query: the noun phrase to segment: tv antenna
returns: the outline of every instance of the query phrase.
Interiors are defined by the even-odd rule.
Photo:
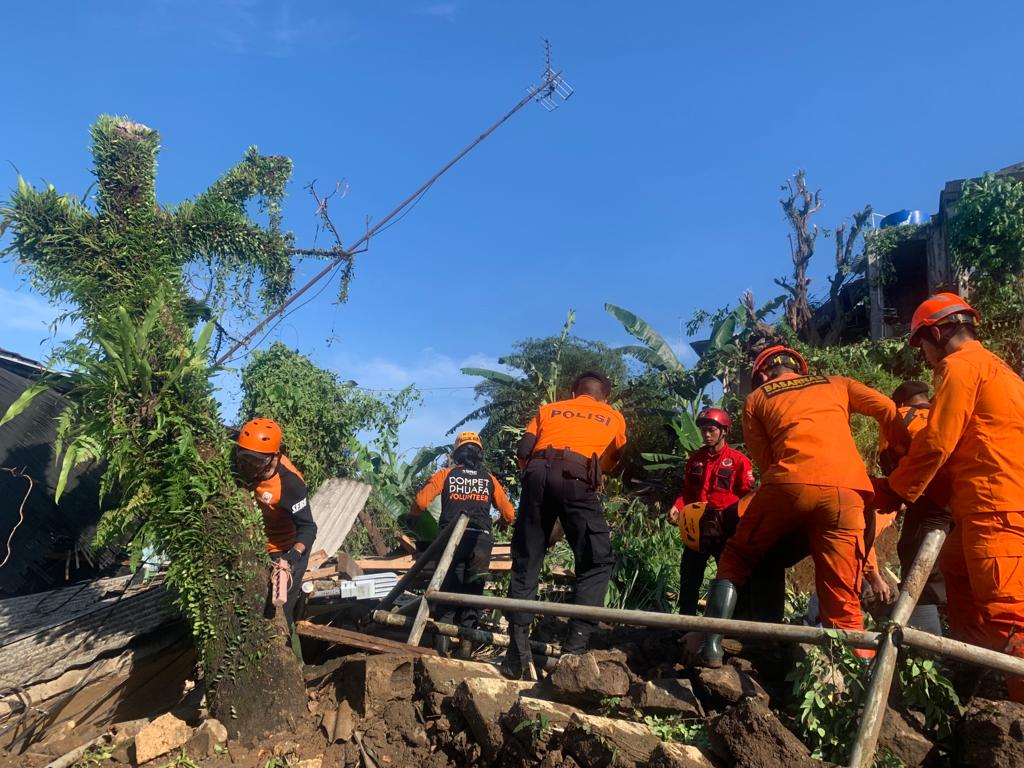
[[[550,42],[544,38],[545,60],[545,69],[543,78],[539,85],[528,87],[526,96],[456,155],[389,213],[348,248],[340,248],[341,253],[318,273],[271,312],[216,361],[217,366],[225,364],[243,347],[247,346],[251,340],[276,318],[282,315],[297,300],[318,282],[333,272],[343,261],[353,259],[359,248],[367,244],[373,236],[380,232],[397,217],[417,202],[436,181],[526,105],[535,100],[549,112],[557,108],[560,102],[566,100],[574,93],[573,89],[552,66]],[[278,322],[282,322],[286,314]]]

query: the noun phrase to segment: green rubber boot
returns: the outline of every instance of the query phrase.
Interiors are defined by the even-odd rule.
[[[719,618],[728,619],[732,618],[737,599],[737,589],[730,580],[713,580],[710,585],[704,614],[706,618]],[[722,646],[723,635],[719,634],[707,634],[701,652],[701,662],[703,666],[710,668],[721,668],[724,653]]]

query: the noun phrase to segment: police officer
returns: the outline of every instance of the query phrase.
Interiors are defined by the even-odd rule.
[[[725,539],[736,528],[738,500],[753,489],[755,483],[752,463],[746,455],[730,447],[726,439],[732,426],[731,418],[726,411],[716,408],[705,408],[699,413],[696,421],[701,433],[704,445],[692,454],[685,466],[682,493],[668,512],[669,521],[677,524],[680,511],[688,504],[705,501],[712,516],[716,514],[723,520],[723,535]],[[696,615],[699,593],[708,559],[714,552],[704,543],[699,552],[684,545],[680,565],[679,612],[685,615]]]
[[[306,570],[311,547],[316,539],[317,529],[309,502],[307,487],[301,474],[281,451],[282,433],[278,424],[269,418],[255,418],[241,428],[235,451],[236,465],[243,482],[252,493],[263,515],[268,554],[273,562],[282,567],[286,563],[290,572],[289,586],[283,609],[289,628],[293,626],[295,605],[301,592],[302,577]],[[268,594],[266,611],[268,618],[273,616],[272,597]]]
[[[502,484],[483,467],[483,444],[476,432],[462,432],[456,438],[452,455],[452,465],[435,473],[415,497],[410,509],[411,518],[418,518],[437,496],[441,496],[440,526],[442,531],[463,512],[469,516],[470,522],[457,548],[442,587],[442,591],[481,595],[488,575],[493,541],[490,510],[493,506],[499,510],[501,524],[507,526],[513,522],[515,511]],[[462,627],[475,628],[479,619],[479,609],[447,606],[440,607],[438,618],[443,624],[455,621]],[[471,649],[470,643],[464,641],[459,644],[460,655],[468,659]],[[439,650],[446,653],[448,638],[437,635]]]
[[[576,579],[573,602],[579,605],[602,606],[615,559],[610,546],[610,531],[597,493],[602,481],[602,474],[611,471],[620,460],[626,441],[626,423],[621,414],[607,403],[611,389],[610,381],[601,373],[587,370],[572,385],[573,398],[541,406],[518,444],[517,455],[523,468],[522,493],[511,545],[513,561],[508,597],[518,599],[536,600],[539,574],[552,528],[559,520],[575,558]],[[511,642],[505,661],[505,674],[518,678],[532,670],[528,628],[534,615],[512,611],[509,615]],[[585,652],[594,623],[573,619],[562,653]]]

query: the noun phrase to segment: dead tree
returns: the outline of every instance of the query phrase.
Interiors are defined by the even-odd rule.
[[[823,205],[820,190],[812,192],[807,188],[805,171],[799,170],[781,189],[788,194],[780,202],[792,231],[789,236],[793,269],[792,278],[778,278],[774,281],[790,294],[785,307],[786,318],[793,330],[807,343],[816,345],[821,341],[813,320],[813,313],[809,297],[809,287],[811,280],[807,276],[808,265],[813,255],[818,228],[810,223],[810,219]]]
[[[830,282],[829,294],[832,311],[832,317],[829,327],[822,340],[823,346],[836,345],[847,325],[849,313],[843,305],[841,299],[841,292],[851,275],[855,273],[858,257],[854,256],[854,248],[866,224],[870,221],[874,209],[868,204],[861,211],[854,214],[852,227],[847,235],[845,222],[839,225],[834,233],[836,243],[835,274],[829,278]]]

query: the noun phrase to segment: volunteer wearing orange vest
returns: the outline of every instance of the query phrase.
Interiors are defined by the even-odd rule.
[[[924,301],[913,314],[909,344],[921,348],[938,381],[927,426],[913,439],[907,454],[888,478],[889,490],[909,503],[921,497],[941,469],[951,484],[950,505],[954,526],[940,559],[946,584],[948,616],[951,633],[958,639],[1024,657],[1018,635],[1024,627],[1024,381],[997,356],[986,350],[975,336],[980,314],[956,294],[940,293]],[[1011,677],[1008,682],[1011,698],[1024,703],[1024,679]]]
[[[717,579],[711,584],[705,616],[731,619],[736,603],[736,587],[746,584],[754,568],[777,543],[792,542],[794,548],[808,546],[813,557],[822,623],[828,627],[863,629],[858,589],[864,561],[865,498],[873,489],[849,428],[851,411],[874,417],[889,435],[899,422],[891,399],[860,383],[842,376],[809,375],[807,363],[795,350],[776,345],[760,353],[753,366],[753,392],[747,397],[744,412],[745,444],[760,472],[761,485],[719,560]],[[703,665],[714,667],[722,665],[721,635],[707,635],[700,655]]]
[[[308,492],[302,475],[281,451],[282,435],[279,425],[271,419],[256,418],[244,425],[240,432],[235,452],[237,469],[244,483],[253,493],[257,504],[262,511],[268,551],[272,561],[286,563],[290,569],[291,579],[283,609],[289,627],[293,625],[295,605],[301,592],[302,577],[306,570],[310,550],[316,538],[317,528],[308,499]],[[266,612],[269,618],[274,615],[269,592]]]
[[[541,406],[519,443],[516,451],[523,469],[521,498],[512,539],[512,570],[508,596],[514,599],[536,600],[539,574],[553,526],[560,519],[567,541],[574,552],[576,580],[573,601],[577,605],[602,606],[614,563],[609,530],[598,495],[602,474],[611,471],[619,461],[626,442],[626,423],[621,414],[607,403],[611,388],[609,380],[598,372],[581,373],[572,386],[573,398]],[[529,626],[534,616],[529,613],[509,613],[511,643],[505,661],[505,674],[516,678],[529,672],[532,661],[529,644]],[[562,653],[581,653],[586,650],[593,623],[573,619]]]
[[[437,471],[417,494],[411,506],[410,514],[415,520],[437,496],[441,495],[441,513],[439,524],[442,531],[462,513],[469,515],[470,522],[455,552],[447,574],[441,587],[442,591],[482,596],[489,569],[493,542],[491,508],[496,507],[500,514],[500,524],[506,527],[514,521],[515,511],[502,484],[483,467],[483,444],[476,432],[462,432],[456,438],[451,458],[454,465]],[[480,613],[479,609],[444,605],[437,609],[438,622],[456,624],[471,629],[476,627]],[[460,641],[459,657],[470,658],[472,649],[469,641]],[[436,635],[437,650],[448,652],[448,637]]]

